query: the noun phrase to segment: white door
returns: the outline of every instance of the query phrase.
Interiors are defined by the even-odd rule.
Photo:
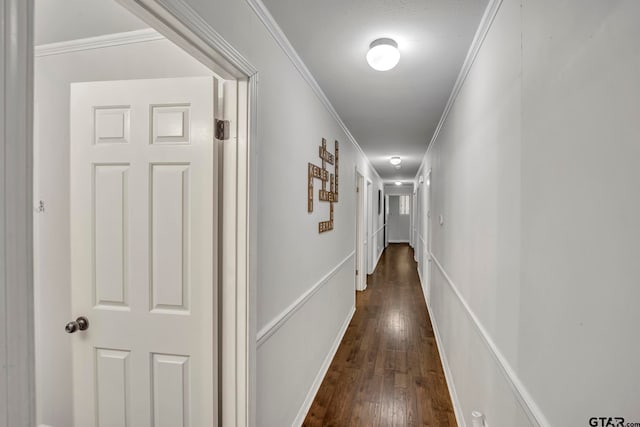
[[[217,83],[213,77],[78,83],[71,85],[71,184],[72,308],[74,317],[87,316],[89,328],[69,335],[73,348],[74,380],[74,418],[76,427],[213,426],[216,408],[216,268],[214,247],[216,214],[214,160],[214,101],[217,97]]]

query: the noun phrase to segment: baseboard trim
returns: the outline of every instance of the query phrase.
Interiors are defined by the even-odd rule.
[[[153,29],[138,30],[118,33],[60,42],[41,45],[34,47],[34,53],[35,57],[39,57],[63,54],[80,51],[110,47],[165,39],[165,37]]]
[[[389,240],[386,242],[391,243],[409,243],[409,240]]]
[[[352,307],[343,324],[337,336],[314,381],[291,427],[300,427],[303,423],[327,372],[345,334],[355,312],[355,307]]]
[[[376,269],[383,252],[384,252],[384,249],[380,251],[377,256],[374,267],[374,271],[375,273],[375,269]]]
[[[445,376],[445,378],[452,403],[457,423],[459,427],[466,427],[466,423],[463,410],[456,390],[451,369],[449,365],[448,360],[437,325],[432,313],[432,308],[429,301],[419,268],[418,269],[418,276],[420,281],[422,292],[427,308],[428,315],[431,322],[435,337],[439,355]]]
[[[443,276],[479,334],[509,385],[530,422],[537,427],[550,427],[550,424],[539,407],[506,359],[472,310],[454,283],[433,253],[429,253],[431,258]],[[436,338],[438,341],[437,325],[432,318],[433,329],[436,334]],[[441,352],[441,357],[446,358],[443,347],[439,345]],[[427,300],[427,305],[431,316],[431,308]]]
[[[289,320],[294,313],[296,312],[324,286],[337,272],[341,270],[346,263],[356,254],[354,250],[328,273],[305,292],[284,310],[264,326],[257,334],[257,345],[258,349],[262,345]]]

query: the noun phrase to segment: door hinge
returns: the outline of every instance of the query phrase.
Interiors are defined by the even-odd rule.
[[[229,132],[230,124],[229,120],[223,120],[215,119],[215,138],[222,141],[225,141],[229,139]]]
[[[356,271],[356,275],[360,274],[359,273],[357,268]]]
[[[359,194],[359,187],[357,187],[356,190]]]

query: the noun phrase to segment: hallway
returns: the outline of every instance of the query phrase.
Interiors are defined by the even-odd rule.
[[[342,342],[319,390],[303,425],[308,426],[334,426],[338,427],[357,426],[456,426],[455,418],[433,332],[422,293],[412,250],[407,244],[390,244],[383,254],[373,275],[369,277],[367,290],[356,294],[356,311]]]

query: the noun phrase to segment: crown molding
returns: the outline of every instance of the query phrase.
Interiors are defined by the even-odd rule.
[[[166,38],[152,28],[104,35],[92,37],[66,41],[40,45],[35,47],[35,57],[39,57],[63,54],[80,51],[96,49],[116,46],[151,41],[164,39]]]
[[[370,169],[381,182],[382,179],[366,154],[339,115],[319,85],[278,24],[261,0],[246,0],[249,5],[266,27],[272,36],[291,61],[303,78],[309,85],[319,99],[347,136],[347,137],[357,151],[362,155]]]
[[[195,10],[184,0],[115,0],[127,7],[134,5],[151,12],[156,20],[154,27],[163,32],[163,28],[170,22],[169,29],[177,34],[181,34],[194,45],[182,45],[179,40],[171,40],[189,52],[204,52],[214,60],[221,63],[220,65],[229,65],[235,70],[239,71],[243,75],[237,75],[231,71],[230,75],[234,78],[252,77],[252,80],[258,81],[258,70],[236,49],[220,34]]]
[[[434,145],[463,86],[474,63],[499,10],[504,0],[490,0],[486,8],[466,56],[442,115],[434,132],[428,144],[427,149],[415,178],[419,176],[423,169],[429,152]]]

